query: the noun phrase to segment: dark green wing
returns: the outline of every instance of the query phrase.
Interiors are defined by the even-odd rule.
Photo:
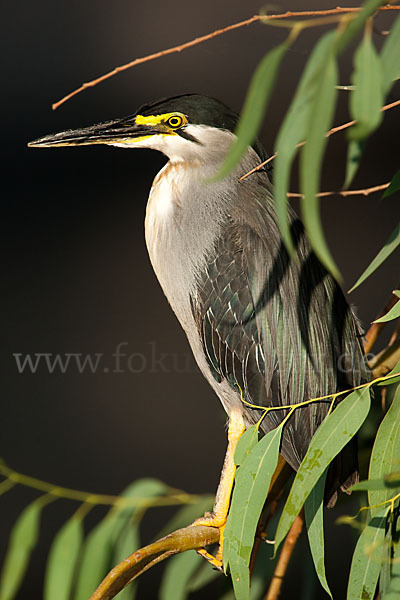
[[[246,199],[246,211],[238,204],[237,210],[226,224],[203,273],[198,292],[192,300],[193,313],[195,317],[208,363],[216,380],[226,379],[237,393],[239,385],[247,402],[261,406],[284,406],[352,387],[366,378],[358,325],[339,287],[323,268],[308,247],[301,223],[293,218],[292,230],[296,245],[296,254],[290,259],[281,241],[272,203]],[[284,430],[281,452],[292,467],[297,469],[307,450],[310,440],[327,412],[330,404],[321,402],[296,410]],[[277,426],[287,414],[287,410],[271,411],[263,421],[262,428],[266,432]],[[256,422],[263,413],[244,405],[244,415],[249,424]],[[356,468],[354,459],[350,471]]]

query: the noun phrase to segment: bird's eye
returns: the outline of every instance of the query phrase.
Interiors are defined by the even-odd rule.
[[[175,129],[181,127],[183,123],[183,117],[182,117],[178,115],[172,115],[167,121],[167,125]]]

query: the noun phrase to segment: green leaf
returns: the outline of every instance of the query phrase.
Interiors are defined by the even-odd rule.
[[[197,591],[212,582],[216,578],[220,576],[220,572],[218,570],[210,568],[209,563],[203,560],[202,563],[203,563],[197,571],[193,576],[187,586],[187,592],[191,593]]]
[[[383,387],[392,386],[390,385],[396,384],[400,382],[400,375],[398,375],[400,372],[400,359],[398,362],[392,370],[386,375],[384,379],[380,381],[374,382],[374,386]]]
[[[320,216],[320,200],[317,196],[319,189],[320,175],[325,148],[327,143],[326,132],[330,129],[334,115],[337,93],[336,87],[338,76],[336,61],[334,53],[334,38],[331,38],[331,48],[328,47],[324,67],[319,72],[314,82],[315,92],[309,108],[309,114],[306,129],[306,143],[300,154],[300,182],[303,195],[301,202],[302,215],[308,237],[314,252],[325,266],[337,279],[342,278],[328,248],[322,228]]]
[[[362,41],[355,54],[354,61],[354,72],[352,78],[355,88],[350,97],[350,111],[352,118],[356,120],[356,124],[348,130],[348,136],[350,140],[360,140],[364,139],[374,131],[380,123],[383,117],[382,111],[380,110],[384,102],[382,78],[382,69],[379,57],[376,52],[371,39],[371,30],[367,28]]]
[[[380,490],[397,489],[400,485],[400,473],[396,473],[396,478],[390,478],[370,479],[359,482],[351,487],[352,491],[359,491]]]
[[[277,217],[282,238],[288,250],[293,251],[293,241],[291,235],[287,211],[288,204],[287,195],[289,188],[291,167],[297,151],[297,145],[305,140],[309,121],[312,108],[316,100],[316,96],[319,91],[319,76],[325,68],[326,63],[332,53],[332,45],[335,33],[330,32],[321,38],[316,45],[306,66],[291,104],[279,132],[276,144],[276,154],[274,175],[275,187],[275,197]]]
[[[2,571],[0,585],[0,600],[12,600],[17,593],[26,571],[29,562],[30,556],[38,541],[41,512],[42,508],[53,499],[47,496],[42,496],[27,506],[19,516],[12,530],[5,560]]]
[[[56,536],[50,550],[47,562],[44,587],[44,600],[69,600],[71,593],[78,558],[83,539],[83,532],[82,521],[83,513],[78,511],[65,523]]]
[[[398,600],[400,596],[400,519],[398,515],[392,532],[392,553],[390,569],[390,580],[387,590],[381,599],[382,600]]]
[[[362,8],[348,24],[341,34],[338,46],[338,51],[340,52],[344,50],[344,49],[355,35],[360,31],[368,17],[372,16],[379,7],[386,4],[386,0],[367,0],[362,7]]]
[[[387,519],[386,526],[386,530],[385,537],[381,553],[381,567],[379,579],[379,597],[383,599],[385,594],[389,589],[391,574],[391,564],[392,544],[393,514],[389,512]]]
[[[322,423],[314,435],[304,458],[297,473],[279,521],[275,538],[275,554],[286,535],[311,491],[324,471],[335,457],[357,432],[367,417],[370,407],[370,388],[363,388],[350,393]]]
[[[285,42],[274,48],[265,56],[255,70],[249,87],[244,105],[237,128],[235,132],[237,139],[232,145],[218,174],[217,177],[224,177],[235,167],[249,147],[255,140],[262,123],[263,119],[276,78],[281,61],[289,45],[288,41]]]
[[[326,469],[319,479],[306,500],[304,505],[305,511],[305,519],[307,530],[308,539],[316,573],[323,588],[332,599],[332,595],[326,578],[325,567],[324,538],[323,509],[324,509],[324,493],[327,470]]]
[[[195,571],[201,566],[203,559],[194,551],[179,554],[169,559],[160,588],[159,597],[160,600],[185,600],[188,594],[187,589]]]
[[[87,600],[102,580],[112,565],[112,555],[118,538],[130,519],[138,509],[138,506],[116,506],[111,509],[100,523],[90,532],[85,541],[80,562],[77,584],[73,600]],[[152,479],[142,479],[132,483],[121,493],[121,497],[128,498],[152,498],[166,493],[169,489],[162,482]]]
[[[248,568],[257,525],[268,491],[271,479],[276,467],[279,451],[282,427],[278,427],[265,435],[251,451],[237,471],[232,501],[227,523],[224,532],[223,560],[225,571],[229,564],[236,600],[244,600],[249,598],[249,572]]]
[[[188,526],[196,519],[202,516],[207,511],[211,511],[215,497],[211,495],[200,497],[196,503],[186,505],[180,508],[156,536],[156,539],[159,539],[178,529]]]
[[[247,429],[239,439],[236,448],[234,457],[235,463],[238,467],[242,464],[249,454],[253,448],[258,442],[259,434],[259,429],[257,425],[253,425]]]
[[[139,524],[136,520],[128,523],[121,532],[115,546],[115,550],[113,556],[113,563],[116,564],[120,563],[140,547]],[[133,581],[118,594],[118,600],[132,600],[135,598],[137,586],[137,582]]]
[[[361,159],[365,143],[363,140],[349,140],[348,145],[347,152],[346,171],[345,182],[343,187],[346,189],[349,187],[358,169]]]
[[[382,197],[384,198],[388,197],[396,192],[400,189],[400,170],[396,172],[396,173],[392,179],[390,184],[388,188],[385,191]]]
[[[399,15],[391,27],[391,31],[384,44],[380,55],[382,72],[382,84],[385,97],[390,90],[393,84],[393,81],[400,78],[400,62],[398,58],[400,55],[400,17]]]
[[[377,433],[372,451],[369,469],[369,480],[381,479],[386,475],[399,470],[400,462],[400,386],[398,386],[393,401],[380,426]],[[369,489],[369,505],[372,507],[389,499],[392,495],[391,490],[386,487],[383,489],[377,490]],[[380,509],[378,508],[371,508],[371,515],[376,516]]]
[[[110,511],[107,515],[89,534],[84,544],[80,563],[76,589],[74,596],[74,600],[87,600],[104,577],[111,564],[111,541],[115,526],[115,519],[116,515],[111,516]]]
[[[387,322],[396,319],[400,317],[400,302],[398,301],[385,315],[380,318],[372,322],[374,323],[378,323]]]
[[[380,513],[372,518],[361,534],[359,538],[353,555],[347,593],[347,600],[373,600],[381,566],[381,556],[385,535],[386,516],[385,515],[386,510],[381,509]]]
[[[348,293],[352,292],[372,274],[388,257],[397,247],[400,243],[400,223],[399,223],[386,242],[384,247],[380,251],[349,291]]]

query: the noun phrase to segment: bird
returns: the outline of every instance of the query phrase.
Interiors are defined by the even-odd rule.
[[[368,373],[363,354],[361,325],[338,284],[312,251],[302,223],[290,207],[288,215],[294,247],[294,253],[288,252],[280,234],[275,207],[271,168],[263,167],[244,179],[240,177],[264,162],[268,154],[258,140],[248,147],[238,164],[222,179],[218,173],[236,137],[239,115],[217,99],[199,94],[185,94],[145,104],[128,116],[77,129],[44,136],[29,143],[31,147],[77,146],[103,144],[125,148],[150,148],[162,153],[169,159],[155,178],[148,197],[145,220],[145,238],[151,263],[165,296],[184,330],[199,368],[219,398],[228,416],[228,446],[213,509],[194,523],[218,527],[222,534],[227,518],[235,474],[234,450],[243,432],[263,416],[262,407],[283,407],[352,388],[368,380]],[[328,413],[329,402],[310,403],[294,411],[284,427],[279,454],[297,472],[314,434]],[[330,465],[325,488],[325,502],[328,507],[335,504],[339,489],[346,491],[358,480],[357,442],[354,437]],[[260,425],[261,434],[265,434],[278,426],[288,413],[284,409],[267,412]],[[203,554],[216,568],[221,566],[221,547],[215,558],[203,549]]]

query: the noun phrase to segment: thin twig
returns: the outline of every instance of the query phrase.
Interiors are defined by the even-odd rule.
[[[387,183],[368,188],[356,190],[345,190],[331,191],[321,192],[315,195],[318,197],[327,197],[337,195],[344,197],[356,195],[360,195],[367,196],[371,194],[376,192],[381,191],[389,187],[390,182]],[[301,198],[305,195],[298,193],[294,193],[290,192],[286,194],[288,198]]]
[[[261,169],[275,159],[278,153],[274,153],[274,154],[264,161],[242,176],[238,181],[242,181],[249,176]],[[356,120],[352,120],[341,125],[335,127],[329,130],[325,135],[325,137],[329,137],[334,134],[350,127],[356,123]],[[393,102],[384,106],[379,109],[383,112],[391,109],[400,105],[400,99]],[[296,145],[296,149],[302,147],[307,142],[303,141]]]
[[[303,527],[304,519],[304,508],[296,518],[286,538],[277,564],[265,600],[277,600],[280,594],[283,581],[290,559],[294,549]]]
[[[89,492],[62,487],[30,476],[19,473],[8,467],[2,459],[0,459],[0,474],[7,478],[7,481],[12,482],[14,485],[19,484],[48,494],[55,497],[73,500],[87,504],[94,505],[100,505],[124,507],[133,507],[148,508],[158,506],[169,506],[193,503],[199,500],[199,496],[191,495],[181,491],[170,488],[170,494],[156,498],[130,498],[121,496],[91,493]]]
[[[271,20],[284,19],[296,17],[312,17],[359,12],[361,7],[346,8],[340,7],[336,8],[316,11],[300,11],[296,12],[288,11],[282,14],[266,15],[254,15],[247,19],[214,31],[208,34],[201,36],[182,44],[139,58],[117,67],[105,74],[95,79],[85,83],[52,105],[53,110],[57,109],[60,105],[79,93],[90,87],[94,87],[99,83],[121,72],[138,65],[171,54],[176,53],[209,40],[233,30],[244,27],[256,22],[266,22]],[[399,10],[400,6],[395,6],[387,5],[379,8],[379,10]]]

